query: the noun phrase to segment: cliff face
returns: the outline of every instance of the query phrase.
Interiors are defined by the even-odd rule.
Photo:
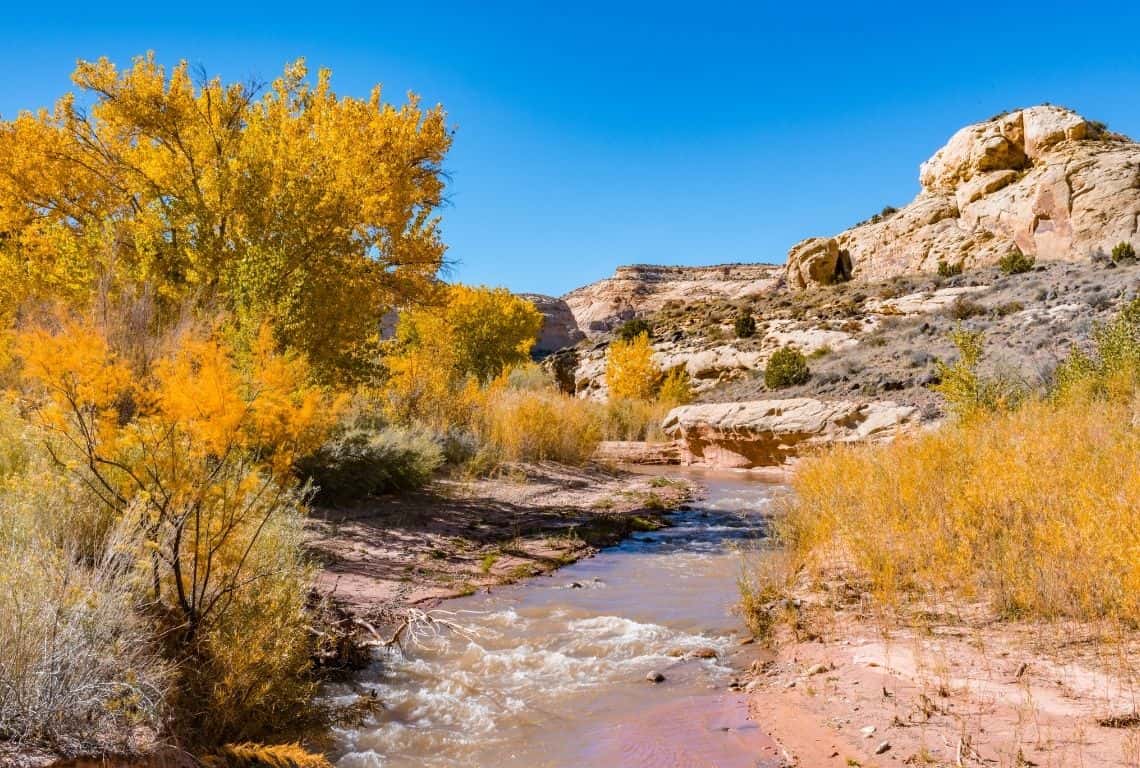
[[[544,357],[561,349],[574,346],[585,338],[578,326],[577,322],[567,303],[563,299],[539,294],[520,294],[521,297],[531,302],[543,316],[543,325],[532,353],[539,357]]]
[[[991,265],[1015,248],[1044,261],[1086,261],[1093,256],[1106,254],[1122,240],[1140,249],[1140,145],[1068,110],[1051,106],[1038,106],[1009,113],[961,129],[920,168],[921,192],[910,204],[898,211],[830,237],[811,238],[793,246],[788,255],[787,274],[789,286],[796,289],[835,282],[844,270],[856,281],[879,280],[906,274],[935,272],[940,261],[969,268]]]
[[[579,328],[589,336],[596,336],[637,315],[642,315],[662,309],[669,303],[682,304],[711,299],[745,299],[771,292],[781,284],[784,267],[764,264],[734,264],[706,267],[677,267],[638,265],[621,267],[616,270],[614,276],[574,290],[563,297],[576,319]]]

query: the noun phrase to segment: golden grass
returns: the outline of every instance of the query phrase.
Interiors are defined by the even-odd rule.
[[[1110,618],[1140,624],[1140,432],[1135,427],[1135,401],[1030,401],[1014,412],[982,415],[886,445],[834,448],[802,463],[793,477],[793,491],[777,530],[796,563],[818,571],[840,567],[869,582],[878,596],[892,602],[912,593],[938,591],[962,597],[989,599],[1004,616]]]
[[[518,389],[491,386],[487,391],[483,405],[477,417],[475,428],[481,443],[501,462],[528,461],[555,461],[571,464],[583,464],[592,456],[602,438],[596,403],[568,396],[552,388],[538,389]]]

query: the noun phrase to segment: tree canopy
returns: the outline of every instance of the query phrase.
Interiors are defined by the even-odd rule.
[[[278,343],[304,352],[320,371],[344,370],[374,348],[381,318],[389,308],[413,302],[431,283],[445,256],[436,211],[444,197],[443,161],[452,139],[441,106],[425,110],[413,94],[402,107],[383,102],[378,85],[367,100],[339,96],[331,89],[331,72],[322,69],[311,83],[303,59],[290,64],[269,87],[196,77],[185,61],[167,71],[150,54],[121,70],[106,59],[79,63],[72,77],[81,95],[67,94],[51,108],[0,122],[0,310],[8,321],[35,304],[61,302],[75,308],[148,297],[156,324],[175,317],[188,306],[225,311],[250,342],[266,319],[271,319]]]

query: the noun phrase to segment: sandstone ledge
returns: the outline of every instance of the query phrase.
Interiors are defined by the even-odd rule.
[[[789,399],[688,405],[672,409],[663,423],[664,432],[680,442],[683,464],[725,468],[743,468],[779,465],[807,450],[829,444],[884,440],[893,438],[900,429],[917,424],[920,418],[916,408],[888,401],[868,403],[844,401],[824,401],[812,398]]]

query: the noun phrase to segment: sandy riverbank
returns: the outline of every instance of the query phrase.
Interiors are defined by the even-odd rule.
[[[1140,718],[1136,718],[1136,638],[1115,639],[1087,625],[1025,624],[992,621],[983,609],[917,612],[906,622],[874,616],[865,602],[849,601],[840,606],[802,606],[799,640],[785,637],[771,659],[754,664],[749,685],[751,717],[782,746],[789,764],[801,766],[1034,766],[1061,768],[1140,765]]]

